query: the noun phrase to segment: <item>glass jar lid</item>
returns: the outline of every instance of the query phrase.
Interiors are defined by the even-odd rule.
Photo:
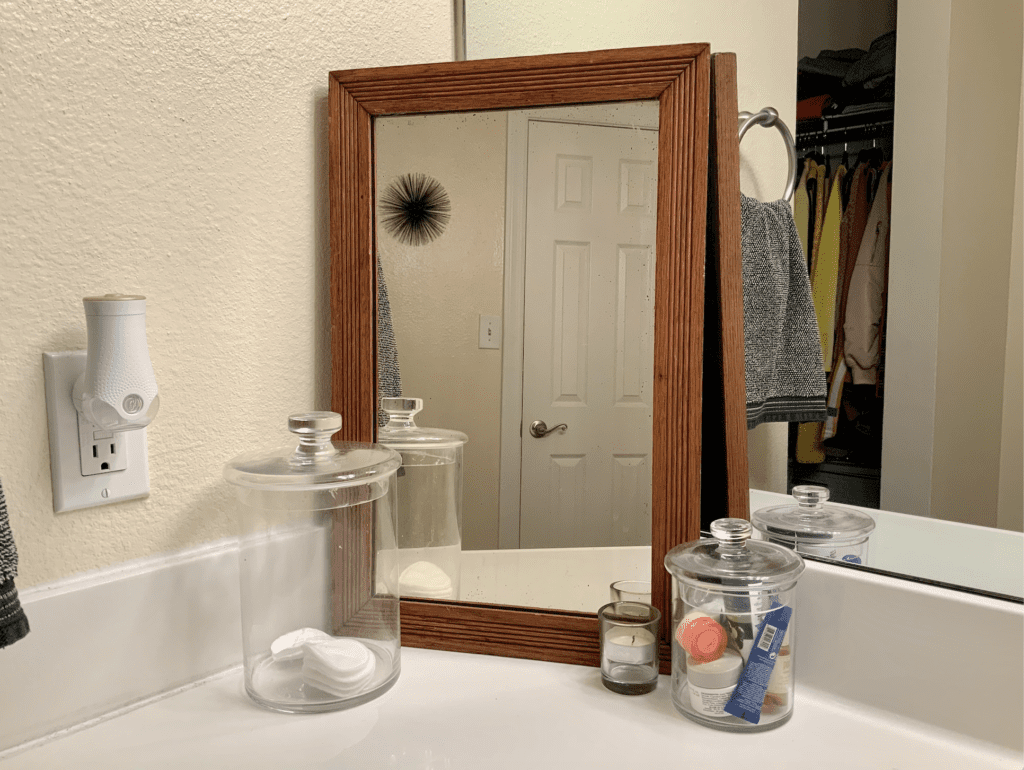
[[[381,409],[389,417],[388,421],[378,432],[378,443],[399,451],[446,449],[460,447],[468,442],[467,435],[458,431],[416,426],[414,416],[424,408],[422,398],[381,398]]]
[[[805,568],[803,559],[793,550],[765,541],[751,540],[752,528],[749,522],[740,519],[726,518],[713,522],[710,527],[713,537],[690,542],[675,547],[667,553],[664,562],[667,571],[683,584],[703,588],[712,588],[727,593],[739,593],[783,589],[793,584]]]
[[[224,476],[227,481],[239,486],[268,491],[309,491],[371,484],[394,474],[401,465],[401,456],[391,449],[375,444],[352,442],[332,442],[329,438],[341,428],[341,416],[334,412],[308,412],[289,416],[288,429],[299,436],[299,444],[268,451],[253,451],[236,456],[225,465]]]
[[[876,525],[871,516],[853,508],[834,504],[826,505],[829,495],[828,488],[812,485],[798,485],[793,488],[792,493],[798,504],[789,503],[759,509],[751,515],[751,524],[767,537],[793,541],[848,542],[865,540]]]

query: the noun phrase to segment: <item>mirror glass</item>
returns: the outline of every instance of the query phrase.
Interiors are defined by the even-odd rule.
[[[382,394],[423,399],[416,425],[465,432],[461,521],[462,549],[457,599],[592,612],[609,599],[613,580],[650,580],[653,323],[658,134],[658,101],[519,110],[378,117],[374,119],[376,252],[387,299],[380,323],[379,376]]]
[[[823,50],[868,49],[876,38],[896,28],[894,103],[889,106],[892,183],[885,386],[881,398],[881,443],[875,442],[874,501],[865,506],[878,522],[870,542],[870,568],[1015,597],[1024,595],[1021,452],[1021,197],[1021,18],[1019,5],[1008,4],[996,14],[966,8],[937,25],[929,4],[897,3],[893,0],[806,0],[773,17],[764,16],[762,4],[745,0],[728,16],[697,3],[654,3],[639,17],[632,8],[585,2],[566,9],[531,0],[515,5],[467,0],[467,57],[474,59],[660,43],[692,35],[695,27],[713,46],[737,53],[740,109],[755,111],[771,103],[798,134],[793,98],[799,57],[817,57]],[[750,503],[753,509],[785,502],[788,483],[805,483],[828,463],[787,468],[786,426],[764,425],[751,434],[751,469],[760,469]],[[757,174],[744,176],[744,191],[766,200],[783,188],[784,154],[776,132],[754,128],[741,145],[741,164]],[[842,488],[862,480],[851,470],[844,485],[822,473],[812,480],[830,487],[835,502],[854,503]],[[862,147],[851,136],[831,146],[833,170],[845,148],[853,158]],[[847,124],[864,124],[864,105],[853,105]],[[989,163],[973,162],[978,147],[984,147]],[[761,34],[743,34],[753,19]],[[975,55],[982,40],[989,59]]]

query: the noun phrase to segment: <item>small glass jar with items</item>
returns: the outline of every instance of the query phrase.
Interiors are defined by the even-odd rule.
[[[785,546],[805,555],[837,560],[847,563],[863,565],[868,563],[868,539],[875,526],[875,521],[870,515],[851,507],[825,503],[829,498],[829,491],[826,487],[811,485],[793,486],[792,495],[796,502],[762,508],[752,513],[751,522],[760,539]]]
[[[671,698],[676,709],[695,722],[718,729],[737,732],[761,731],[780,726],[791,718],[793,706],[793,663],[795,652],[795,586],[805,566],[801,557],[793,551],[777,545],[751,539],[751,523],[738,519],[721,519],[710,524],[713,537],[676,546],[665,556],[665,567],[673,577],[675,589],[671,630]]]

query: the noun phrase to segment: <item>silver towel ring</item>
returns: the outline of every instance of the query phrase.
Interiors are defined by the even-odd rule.
[[[775,109],[771,107],[767,107],[756,113],[752,113],[745,111],[739,113],[739,137],[740,141],[752,125],[761,125],[767,127],[776,127],[782,135],[786,144],[788,161],[788,183],[785,189],[784,197],[787,201],[791,199],[794,193],[797,182],[796,170],[797,162],[795,142],[792,134]]]

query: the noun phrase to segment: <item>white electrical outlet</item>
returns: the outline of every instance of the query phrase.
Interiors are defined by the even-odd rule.
[[[75,381],[85,370],[86,350],[43,354],[54,510],[58,513],[149,496],[149,485],[146,428],[113,433],[81,421],[71,397]]]
[[[127,457],[125,449],[125,437],[123,432],[114,432],[102,429],[85,421],[79,412],[78,419],[81,471],[83,476],[122,471],[127,468]]]

